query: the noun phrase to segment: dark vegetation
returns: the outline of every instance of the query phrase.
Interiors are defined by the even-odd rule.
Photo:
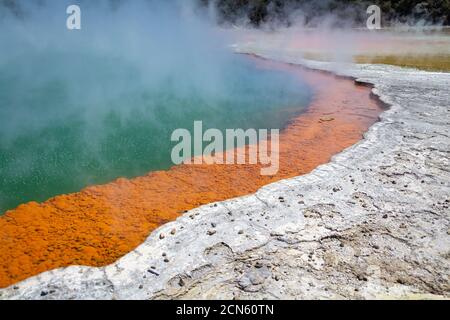
[[[324,17],[333,16],[335,24],[358,26],[364,26],[367,18],[366,10],[370,4],[377,4],[382,10],[383,26],[389,26],[395,23],[407,23],[413,25],[419,23],[431,24],[450,25],[450,0],[324,0],[198,0],[204,5],[210,4],[217,7],[219,19],[223,23],[233,23],[246,22],[256,26],[267,23],[285,24],[289,25],[300,18],[304,24],[312,27],[320,23]]]

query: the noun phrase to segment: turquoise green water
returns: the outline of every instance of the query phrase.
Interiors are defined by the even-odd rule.
[[[120,177],[135,177],[153,170],[166,169],[172,166],[170,156],[174,143],[169,140],[174,129],[181,128],[192,129],[194,120],[202,120],[204,128],[257,128],[282,128],[294,114],[302,111],[308,105],[311,93],[309,88],[298,77],[282,72],[259,69],[253,61],[244,56],[235,56],[230,63],[202,86],[193,86],[181,73],[179,77],[170,76],[158,78],[141,72],[137,66],[117,58],[102,56],[48,52],[31,56],[19,56],[0,65],[0,213],[29,201],[43,201],[53,196],[77,191],[89,185],[105,183]]]

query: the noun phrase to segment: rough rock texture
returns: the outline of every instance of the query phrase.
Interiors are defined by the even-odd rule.
[[[310,174],[268,185],[253,195],[209,205],[190,211],[176,221],[159,228],[141,246],[112,265],[102,268],[72,267],[51,271],[0,291],[0,299],[94,299],[237,298],[289,298],[345,298],[450,297],[449,275],[450,271],[450,74],[425,72],[378,65],[347,65],[342,68],[333,64],[302,61],[295,56],[272,51],[241,46],[241,51],[254,53],[276,60],[305,64],[313,68],[328,70],[375,84],[374,92],[392,106],[368,132],[363,141],[334,157],[331,163],[319,167]]]

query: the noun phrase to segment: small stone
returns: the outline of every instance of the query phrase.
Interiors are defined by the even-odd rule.
[[[383,219],[387,219],[388,217],[387,213],[386,215],[385,213],[383,216]]]
[[[214,235],[216,232],[215,230],[208,230],[207,234],[210,236]]]
[[[379,246],[375,244],[371,246],[375,249],[379,249]]]
[[[157,276],[159,276],[159,273],[152,269],[148,269],[147,272]],[[169,260],[167,258],[163,261],[168,262]],[[144,278],[146,278],[145,276]],[[168,261],[165,261],[166,260]]]
[[[255,268],[259,269],[263,267],[263,264],[261,262],[257,261],[255,264]]]
[[[139,285],[139,289],[143,289],[143,285]]]
[[[175,227],[174,229],[172,229],[170,233],[172,234],[170,235],[175,235],[176,231]]]
[[[40,296],[43,297],[48,295],[48,292],[46,291],[41,291]]]
[[[181,278],[180,278],[178,283],[180,287],[183,287],[185,284],[184,280]]]
[[[320,118],[319,122],[321,123],[324,122],[329,122],[335,120],[335,118],[333,117],[329,117],[328,116]]]
[[[211,223],[211,226],[214,228],[216,228],[217,224],[216,226],[216,223]]]
[[[240,235],[244,233],[244,231],[243,230],[239,230],[238,234],[240,234]]]
[[[160,238],[161,240],[165,238],[165,235],[161,233],[159,236],[159,240]]]
[[[340,245],[340,247],[344,247],[345,246],[343,242],[341,242]]]
[[[165,257],[168,255],[164,252],[163,254],[162,252],[162,256]]]
[[[365,276],[361,275],[358,275],[357,278],[358,280],[363,281],[368,281],[368,280]]]
[[[170,260],[167,258],[165,258],[164,261],[166,263],[168,263]]]

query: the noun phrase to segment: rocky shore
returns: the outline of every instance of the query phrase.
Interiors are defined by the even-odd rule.
[[[312,299],[335,298],[363,299],[378,298],[450,298],[449,276],[450,272],[450,73],[434,73],[381,65],[340,65],[300,60],[296,55],[260,47],[242,46],[238,50],[278,61],[302,64],[315,69],[330,71],[374,85],[373,92],[391,107],[381,115],[381,120],[371,127],[363,140],[333,158],[331,162],[319,167],[309,174],[267,185],[252,195],[204,206],[190,211],[153,232],[144,243],[115,263],[103,268],[73,266],[44,273],[0,291],[0,299],[180,299],[184,298],[287,299]]]

